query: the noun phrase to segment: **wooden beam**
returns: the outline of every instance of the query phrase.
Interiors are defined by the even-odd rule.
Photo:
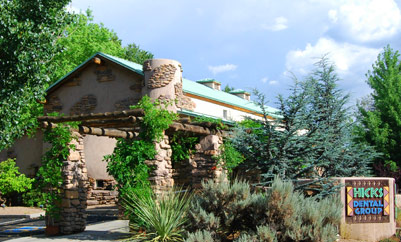
[[[42,116],[37,118],[38,122],[47,121],[58,123],[65,122],[78,121],[102,119],[103,120],[114,118],[131,116],[140,117],[144,116],[144,113],[142,109],[134,109],[130,110],[118,111],[113,112],[99,113],[94,113],[77,115],[65,116]]]
[[[207,135],[212,134],[214,133],[210,131],[210,129],[203,127],[195,125],[187,124],[183,124],[176,122],[170,125],[169,130],[170,131],[180,131],[189,132],[193,133]]]
[[[93,62],[99,65],[101,64],[101,59],[97,57],[94,57],[93,60]]]
[[[124,131],[116,129],[98,128],[79,125],[78,130],[74,129],[71,129],[77,131],[82,134],[88,134],[100,136],[104,136],[111,137],[120,138],[131,139],[139,137],[139,133],[137,132],[128,131]],[[41,126],[44,128],[54,128],[58,126],[57,124],[46,121],[44,121]]]
[[[139,133],[127,131],[122,131],[117,129],[113,129],[101,128],[90,127],[79,125],[79,133],[84,134],[88,134],[100,136],[117,137],[121,138],[130,139],[137,138],[139,135]]]
[[[121,126],[130,127],[134,125],[132,124],[140,123],[138,122],[142,121],[142,117],[128,116],[130,117],[125,117],[113,119],[100,119],[86,120],[82,121],[81,125],[89,126],[94,127],[115,126]]]

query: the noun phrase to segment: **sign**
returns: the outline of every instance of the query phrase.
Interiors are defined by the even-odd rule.
[[[389,223],[390,213],[390,207],[389,180],[345,180],[346,210],[346,223]]]

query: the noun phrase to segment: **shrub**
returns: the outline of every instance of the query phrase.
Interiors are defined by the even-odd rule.
[[[27,178],[24,174],[20,174],[19,169],[16,165],[15,159],[8,159],[5,161],[0,162],[0,193],[7,202],[9,202],[9,196],[13,193],[18,192],[18,193],[27,191],[32,188],[32,183],[34,179]]]
[[[133,221],[130,226],[133,231],[137,232],[141,230],[138,225],[142,225],[146,231],[146,233],[138,233],[131,238],[133,239],[143,241],[159,241],[163,242],[174,241],[183,241],[184,229],[184,225],[187,221],[187,213],[191,198],[190,192],[178,192],[173,189],[171,189],[161,194],[156,194],[140,196],[136,193],[127,191],[123,199],[123,205],[128,212],[135,215],[131,217],[137,218],[137,221]]]
[[[340,221],[342,204],[338,197],[330,196],[321,200],[311,197],[305,198],[302,194],[295,192],[292,183],[282,181],[276,177],[269,191],[262,193],[252,193],[248,183],[234,180],[231,184],[222,180],[217,183],[210,181],[202,183],[203,189],[200,194],[196,196],[190,207],[188,229],[191,233],[187,237],[193,241],[201,236],[199,231],[207,231],[215,241],[304,241],[335,241],[337,233],[337,226]]]

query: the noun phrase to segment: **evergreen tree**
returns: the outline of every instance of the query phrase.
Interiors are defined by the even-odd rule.
[[[376,150],[383,155],[375,158],[373,166],[377,175],[384,176],[394,176],[400,183],[400,177],[401,155],[400,151],[401,147],[401,64],[399,52],[394,50],[387,46],[381,54],[380,53],[377,60],[373,66],[373,70],[367,73],[367,82],[373,90],[371,96],[374,102],[368,107],[363,105],[359,105],[359,126],[356,131],[360,136],[361,140],[375,147]]]
[[[369,174],[369,164],[376,155],[369,146],[354,142],[352,138],[352,132],[354,124],[346,107],[349,96],[343,94],[337,85],[338,78],[333,67],[325,57],[316,64],[316,70],[307,78],[303,81],[296,81],[290,95],[286,98],[279,96],[279,114],[283,118],[273,121],[269,121],[266,114],[264,120],[255,122],[260,122],[260,128],[245,129],[239,127],[232,142],[238,150],[244,154],[247,160],[242,164],[247,169],[260,169],[264,181],[270,181],[276,175],[283,179],[294,181],[303,178],[313,179],[307,183],[296,183],[296,189],[316,189],[324,196],[335,191],[335,188],[330,180],[331,177],[365,175]],[[265,103],[263,94],[257,93],[259,97],[259,103],[263,111]]]

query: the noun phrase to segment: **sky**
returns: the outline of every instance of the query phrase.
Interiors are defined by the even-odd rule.
[[[255,88],[265,94],[271,106],[276,106],[277,94],[287,95],[295,77],[302,80],[315,68],[314,64],[323,56],[327,56],[336,67],[339,78],[339,87],[351,96],[351,104],[372,92],[366,82],[366,74],[385,46],[389,45],[396,50],[401,50],[401,0],[212,0],[112,0],[73,0],[68,7],[70,11],[85,11],[88,7],[93,11],[94,21],[116,32],[124,46],[133,43],[154,54],[155,58],[164,58],[177,60],[182,64],[184,77],[194,81],[206,78],[213,78],[225,85],[246,90],[250,92]]]

